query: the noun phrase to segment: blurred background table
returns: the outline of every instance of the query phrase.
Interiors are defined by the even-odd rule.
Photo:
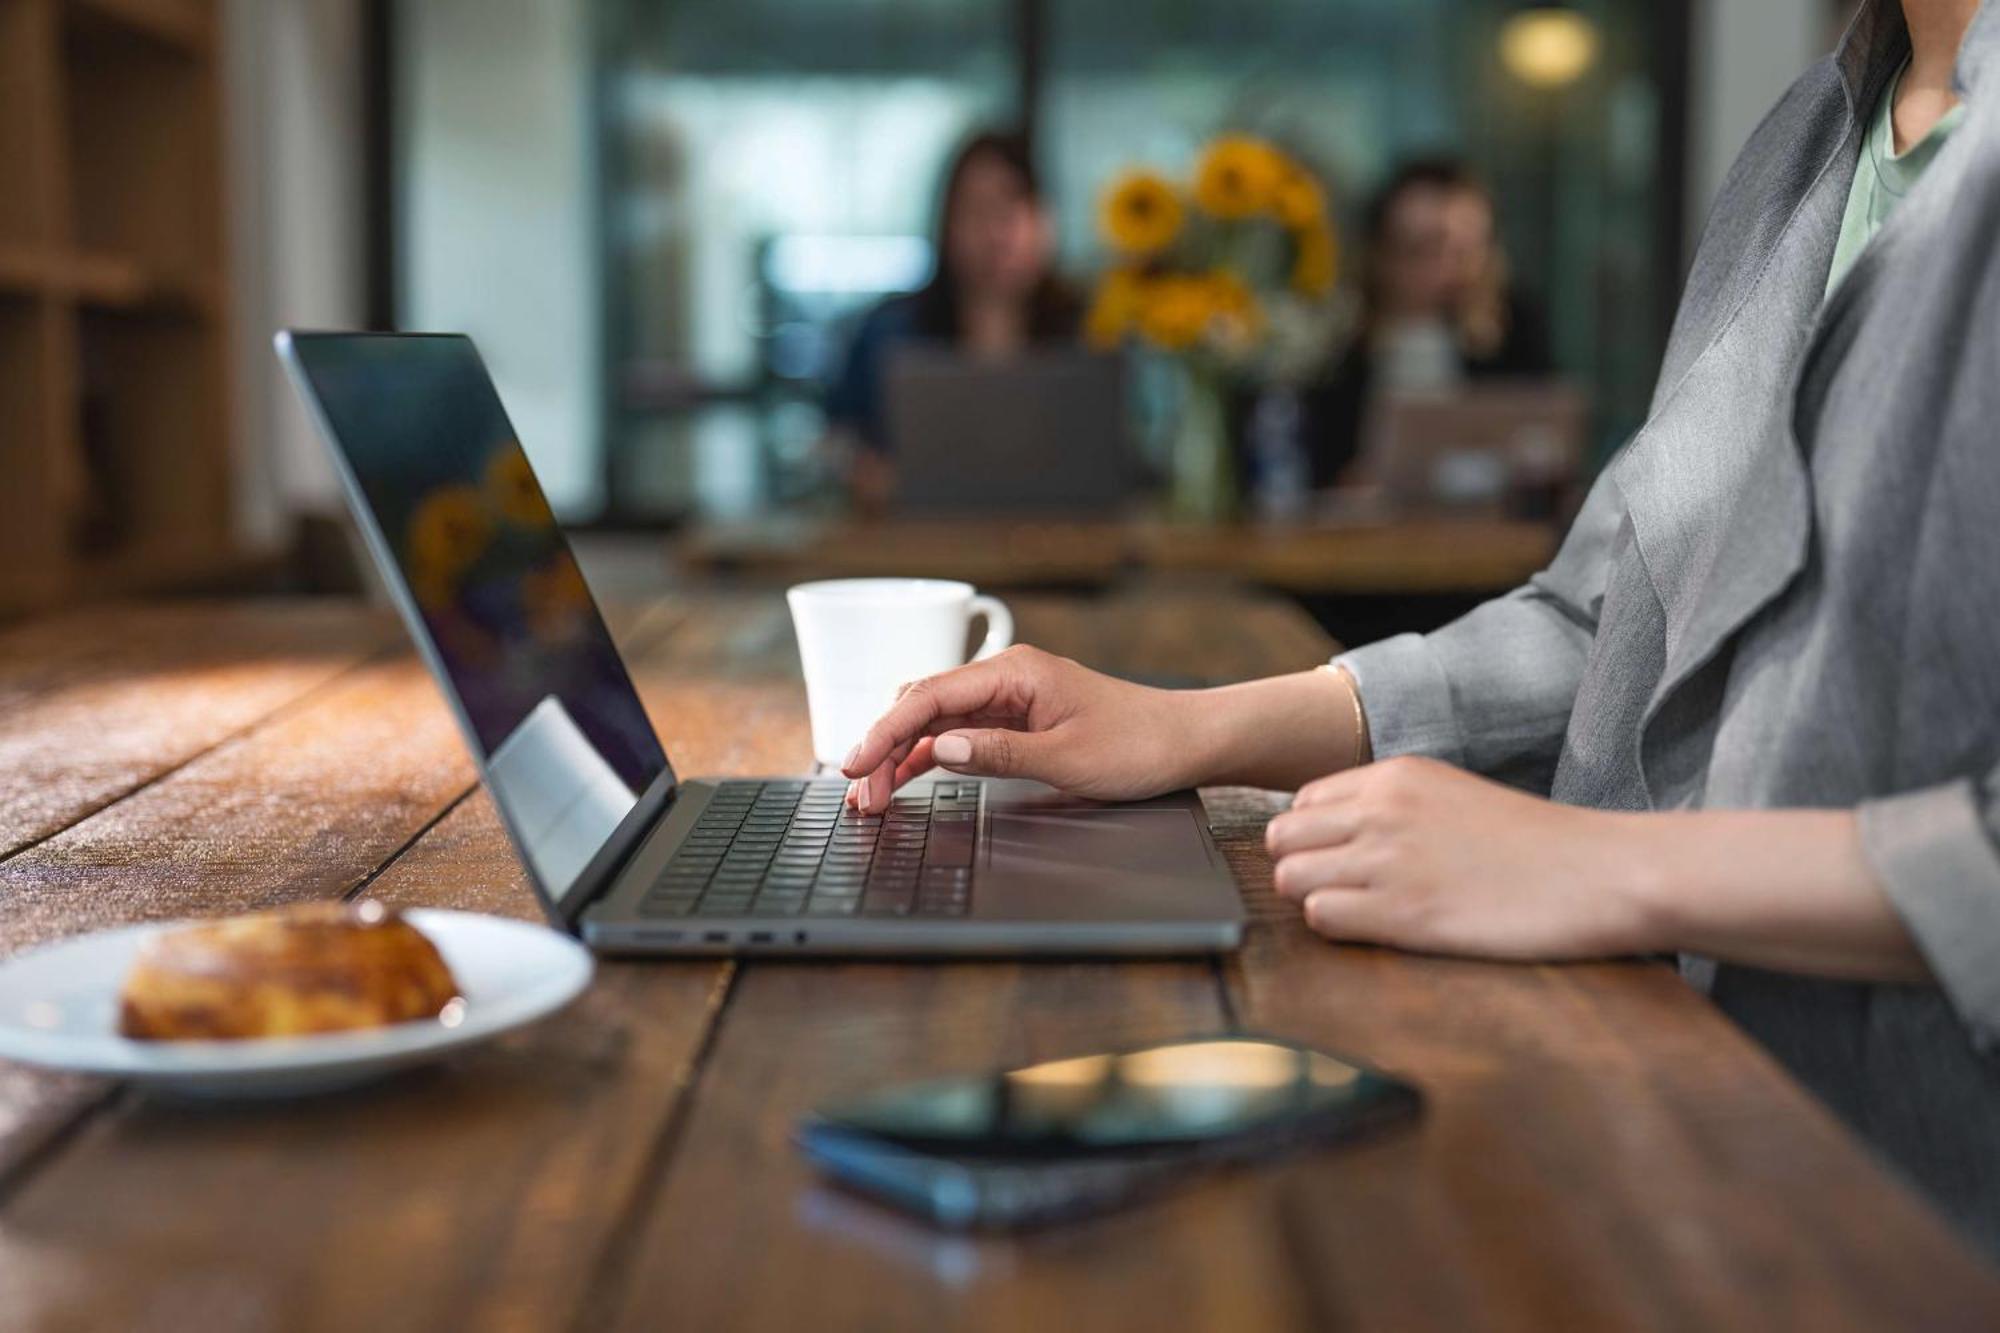
[[[1558,534],[1553,524],[1481,518],[1429,518],[1330,525],[1255,523],[1200,525],[1153,520],[1035,520],[986,517],[903,519],[795,516],[692,526],[673,540],[674,560],[685,573],[781,584],[816,578],[904,575],[958,579],[989,587],[1077,586],[1098,588],[1135,573],[1207,576],[1304,595],[1490,594],[1512,588],[1544,567],[1554,552]]]
[[[1273,896],[1260,832],[1279,797],[1218,790],[1204,795],[1253,917],[1245,948],[1231,958],[1134,962],[605,962],[593,991],[558,1019],[432,1069],[347,1094],[294,1103],[195,1105],[0,1063],[0,1326],[9,1329],[868,1328],[1927,1329],[2000,1327],[2000,1281],[1841,1127],[1668,968],[1643,963],[1514,968],[1326,946]],[[538,910],[442,703],[391,619],[356,603],[123,605],[30,622],[0,637],[0,953],[92,928],[345,895],[534,917]],[[1230,1175],[1104,1219],[1015,1239],[946,1237],[819,1184],[787,1145],[794,1118],[823,1098],[893,1080],[1241,1026],[1345,1051],[1415,1078],[1430,1098],[1417,1129]],[[782,600],[762,592],[657,598],[614,617],[643,696],[679,769],[688,774],[796,772],[810,760],[804,703]],[[1225,681],[1313,664],[1334,646],[1295,607],[1270,597],[1201,590],[1016,599],[1023,634],[1110,671]]]

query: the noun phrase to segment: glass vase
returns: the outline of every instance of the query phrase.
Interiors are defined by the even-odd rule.
[[[1217,369],[1186,360],[1181,363],[1179,409],[1175,419],[1170,456],[1170,517],[1192,523],[1219,523],[1234,518],[1237,498],[1235,468],[1230,439],[1227,382]]]

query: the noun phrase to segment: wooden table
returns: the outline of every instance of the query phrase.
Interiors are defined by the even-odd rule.
[[[192,1105],[0,1064],[0,1329],[38,1329],[1065,1328],[1927,1329],[2000,1327],[2000,1281],[1761,1053],[1661,966],[1502,967],[1322,945],[1272,896],[1258,832],[1274,798],[1234,791],[1206,794],[1255,919],[1245,950],[1227,960],[1126,963],[607,963],[588,997],[558,1019],[435,1069],[336,1097],[280,1105]],[[92,927],[365,892],[389,901],[534,916],[534,904],[434,690],[384,616],[342,604],[125,608],[27,624],[0,635],[0,953]],[[1408,1074],[1428,1089],[1431,1110],[1417,1130],[1200,1184],[1124,1214],[1016,1240],[948,1238],[819,1185],[787,1146],[792,1118],[822,1097],[892,1079],[1244,1026],[1342,1049]],[[796,771],[809,741],[787,624],[775,598],[665,600],[618,617],[649,707],[684,773]],[[1313,663],[1329,646],[1298,613],[1274,602],[1215,596],[1020,601],[1025,635],[1110,669],[1246,676]]]
[[[1514,588],[1548,565],[1558,537],[1551,524],[1480,518],[1432,518],[1336,523],[1192,525],[1150,520],[862,519],[794,516],[755,521],[696,525],[674,539],[673,556],[678,566],[697,576],[727,575],[779,585],[814,578],[914,575],[958,579],[988,587],[1067,585],[1101,587],[1133,574],[1210,577],[1308,595],[1486,594]]]

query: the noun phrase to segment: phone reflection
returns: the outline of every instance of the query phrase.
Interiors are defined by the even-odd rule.
[[[1168,1145],[1237,1134],[1331,1110],[1365,1093],[1366,1072],[1326,1055],[1277,1043],[1231,1038],[1160,1046],[1123,1054],[1080,1057],[1039,1064],[976,1079],[933,1082],[884,1093],[847,1109],[837,1118],[851,1127],[912,1143],[948,1144],[958,1151],[1021,1151]]]

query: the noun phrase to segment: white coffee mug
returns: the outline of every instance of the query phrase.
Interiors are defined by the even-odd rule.
[[[969,627],[974,617],[985,616],[988,631],[973,660],[989,657],[1012,643],[1013,619],[1005,604],[963,582],[902,578],[832,580],[803,584],[788,589],[788,598],[803,667],[816,759],[835,768],[894,701],[899,685],[962,665]]]

